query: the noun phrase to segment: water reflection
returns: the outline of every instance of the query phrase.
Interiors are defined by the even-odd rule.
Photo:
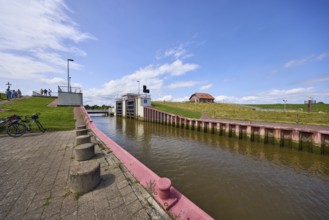
[[[299,152],[284,148],[254,142],[194,131],[121,118],[112,118],[94,117],[93,120],[100,129],[159,175],[171,178],[175,187],[208,213],[218,219],[299,219],[303,218],[310,219],[324,219],[329,216],[329,211],[327,207],[329,203],[329,161],[328,157],[303,152]]]

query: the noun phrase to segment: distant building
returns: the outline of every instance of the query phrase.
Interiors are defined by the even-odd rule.
[[[190,102],[205,103],[213,103],[215,98],[209,94],[207,93],[196,93],[192,94],[190,98],[189,97]]]
[[[152,106],[151,105],[151,99],[150,95],[145,95],[147,94],[140,95],[132,93],[127,93],[120,98],[116,100],[115,111],[115,115],[117,116],[131,118],[135,118],[135,119],[144,117],[144,107]]]

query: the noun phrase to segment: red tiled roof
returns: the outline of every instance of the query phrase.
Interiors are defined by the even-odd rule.
[[[207,93],[195,93],[191,95],[190,99],[194,96],[199,97],[197,98],[208,99],[214,100],[214,97]]]

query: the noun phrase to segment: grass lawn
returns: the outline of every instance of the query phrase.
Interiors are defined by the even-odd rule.
[[[185,106],[178,106],[170,102],[152,102],[152,106],[153,106],[160,110],[178,115],[190,118],[200,118],[202,114],[200,114],[202,113],[197,111],[191,110]]]
[[[48,104],[52,102],[55,98],[41,97],[43,98],[37,97],[31,97],[33,98],[28,98],[20,100],[12,100],[4,104],[0,104],[0,109],[6,110],[0,112],[0,117],[5,117],[10,116],[15,114],[21,116],[25,117],[27,115],[31,115],[36,113],[40,113],[39,119],[42,124],[48,131],[69,130],[74,129],[75,125],[73,109],[72,107],[47,107]],[[1,134],[5,132],[5,128],[1,126],[0,130]],[[37,129],[36,125],[33,129]]]
[[[296,124],[301,124],[322,125],[329,126],[329,104],[317,104],[313,106],[313,110],[318,112],[307,113],[305,109],[304,113],[299,109],[303,108],[303,105],[293,105],[287,104],[286,107],[287,111],[263,111],[255,110],[255,108],[249,107],[242,105],[231,104],[215,103],[201,103],[179,102],[152,102],[153,106],[161,110],[176,114],[180,116],[199,119],[202,114],[206,114],[209,118],[253,121],[274,122],[278,122]],[[255,107],[262,108],[268,108],[275,109],[272,105],[255,105]],[[277,105],[277,109],[283,109],[283,105]]]
[[[285,104],[258,104],[256,105],[246,105],[248,106],[257,108],[262,109],[276,110],[280,110],[283,111],[285,107],[287,111],[302,111],[307,112],[308,110],[308,106],[305,104],[286,104],[286,106],[283,105]],[[312,106],[312,112],[329,112],[329,104],[315,104],[313,105]]]
[[[5,94],[0,92],[0,102],[2,100],[6,100],[6,95]]]

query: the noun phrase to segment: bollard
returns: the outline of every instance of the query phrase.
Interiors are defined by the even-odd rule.
[[[75,159],[78,161],[83,161],[88,160],[95,156],[95,148],[94,143],[86,143],[78,145],[74,148]]]
[[[77,130],[82,129],[86,129],[86,125],[78,125],[76,129],[79,129]]]
[[[77,130],[76,131],[76,136],[88,135],[88,129],[79,129]]]
[[[76,137],[76,145],[84,144],[87,143],[91,143],[91,136],[89,135],[84,135]]]
[[[165,200],[170,198],[170,192],[171,184],[171,180],[167,178],[160,178],[157,183],[159,196],[162,200]]]
[[[87,161],[85,162],[81,162],[78,164],[70,168],[69,179],[69,188],[72,193],[82,193],[82,194],[90,191],[96,187],[100,182],[101,181],[100,168],[100,164],[97,162],[91,161]]]

